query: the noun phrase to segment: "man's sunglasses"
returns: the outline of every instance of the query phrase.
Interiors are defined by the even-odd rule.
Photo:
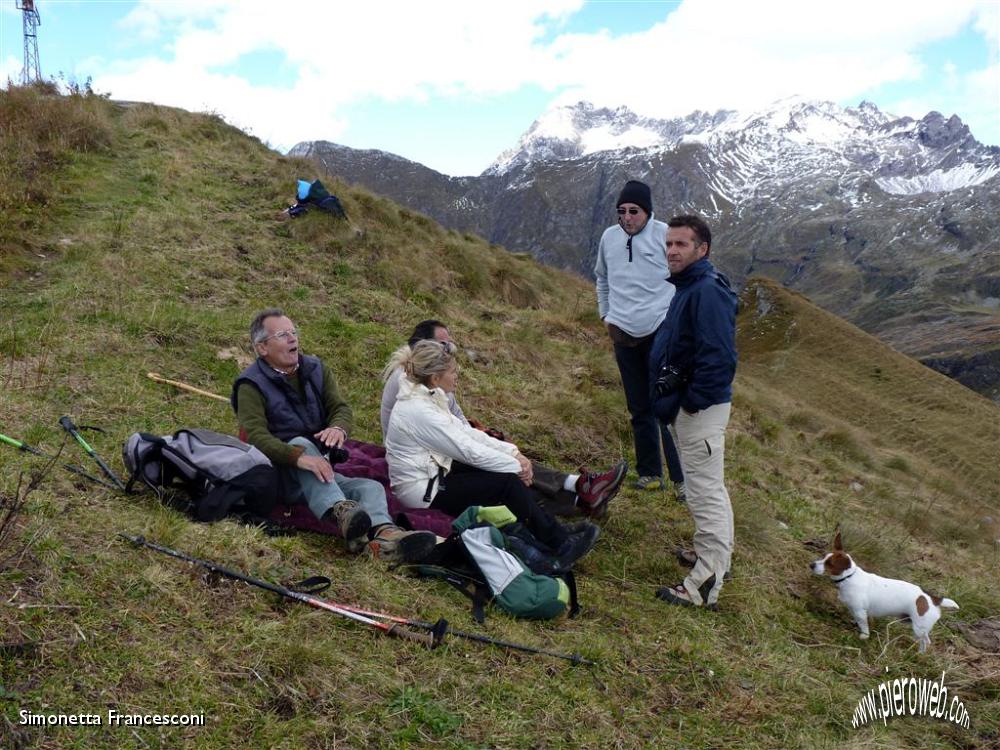
[[[634,208],[617,208],[617,215],[622,216],[627,214],[633,216],[638,214],[641,209],[632,207]]]

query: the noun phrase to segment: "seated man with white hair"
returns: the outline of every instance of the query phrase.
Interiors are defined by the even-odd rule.
[[[335,472],[330,460],[331,452],[341,448],[353,424],[352,410],[342,398],[332,371],[317,357],[301,354],[295,324],[278,308],[259,311],[250,326],[250,338],[259,358],[236,378],[230,400],[248,442],[263,452],[279,471],[286,493],[292,501],[305,502],[317,518],[333,520],[338,525],[350,551],[360,551],[368,542],[382,560],[411,561],[424,557],[435,546],[436,536],[430,532],[401,530],[393,523],[388,513],[385,491],[380,483],[366,478],[350,478]]]

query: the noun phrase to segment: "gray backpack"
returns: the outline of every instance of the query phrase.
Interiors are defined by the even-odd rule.
[[[187,502],[182,508],[199,521],[214,521],[223,518],[232,510],[245,510],[265,518],[277,503],[279,489],[277,473],[268,458],[256,448],[231,436],[200,428],[179,429],[171,436],[160,436],[139,432],[131,434],[122,448],[123,462],[130,474],[126,491],[131,492],[137,481],[154,490],[161,499],[167,499],[167,490],[182,489],[187,495]]]

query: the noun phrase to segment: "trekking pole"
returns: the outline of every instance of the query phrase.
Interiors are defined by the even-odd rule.
[[[96,453],[79,432],[76,426],[68,416],[64,416],[59,419],[59,424],[76,440],[98,465],[106,476],[108,476],[121,491],[128,492],[124,483]]]
[[[210,392],[190,385],[183,382],[162,377],[159,373],[153,372],[148,372],[147,377],[159,383],[168,384],[180,389],[229,403],[230,399],[221,395]]]
[[[119,533],[120,537],[138,546],[144,546],[172,557],[199,565],[211,571],[275,593],[280,595],[370,626],[396,637],[417,642],[429,648],[434,648],[440,644],[448,628],[447,621],[442,619],[430,627],[431,633],[419,633],[403,628],[399,622],[390,625],[360,614],[311,594],[295,591],[280,585],[254,578],[205,560],[199,559],[149,541],[141,536],[130,536]]]
[[[0,433],[0,442],[4,443],[25,452],[44,458],[51,460],[55,460],[59,457],[44,452],[25,443]],[[88,473],[82,469],[69,463],[61,463],[61,467],[69,471],[85,478],[91,481],[102,485],[111,489],[118,489],[115,486],[98,477]]]
[[[555,657],[567,660],[575,664],[594,666],[596,662],[584,658],[578,654],[569,655],[492,638],[488,636],[457,630],[448,626],[446,632],[451,635],[505,648]],[[343,608],[362,615],[386,619],[395,622],[421,628],[431,629],[436,628],[437,624],[411,619],[368,610],[350,605],[340,604]]]

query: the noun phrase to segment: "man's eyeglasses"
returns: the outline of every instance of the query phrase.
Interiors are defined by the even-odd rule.
[[[274,333],[261,339],[259,343],[263,343],[271,339],[277,339],[284,341],[290,338],[298,338],[297,331],[298,330],[293,329],[289,330],[281,330]]]
[[[627,214],[633,216],[638,215],[641,209],[633,207],[631,208],[617,208],[617,213],[620,217]]]

